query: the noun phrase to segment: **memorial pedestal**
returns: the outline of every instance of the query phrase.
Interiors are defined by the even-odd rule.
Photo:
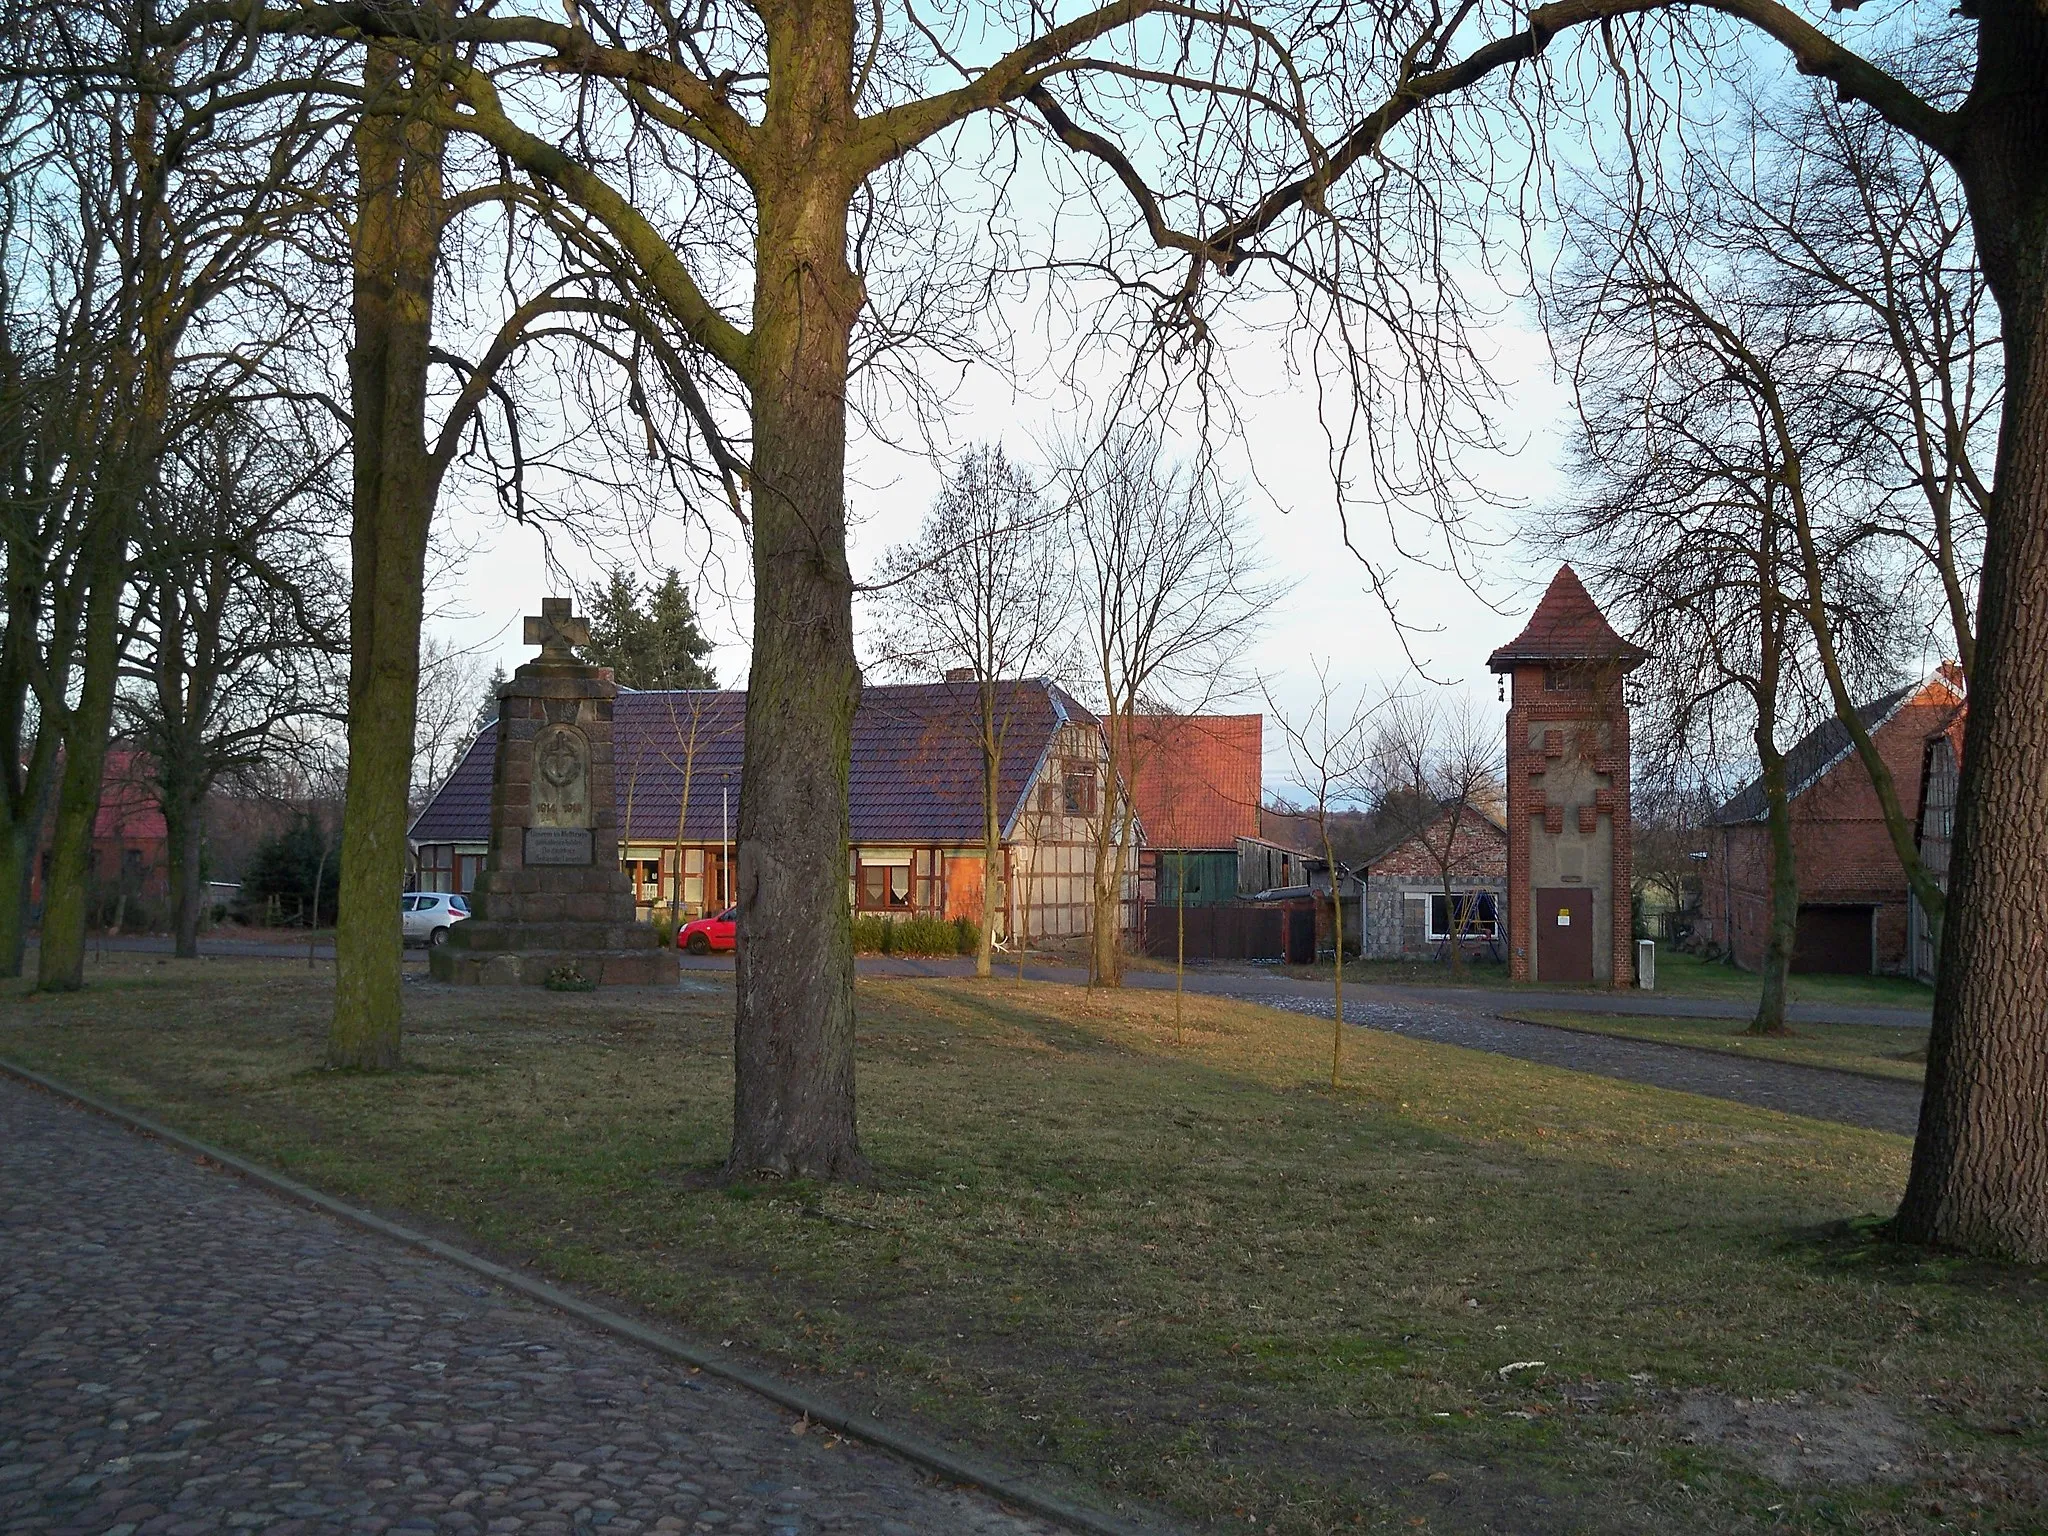
[[[543,644],[542,654],[502,686],[493,782],[491,840],[485,869],[469,899],[473,916],[451,929],[446,943],[430,952],[430,972],[436,980],[465,984],[541,985],[568,967],[594,985],[672,984],[680,977],[677,957],[636,914],[631,886],[615,860],[618,838],[613,795],[612,714],[616,690],[610,671],[577,663],[568,645],[582,633],[565,600],[548,599],[540,620],[528,619],[527,642]]]

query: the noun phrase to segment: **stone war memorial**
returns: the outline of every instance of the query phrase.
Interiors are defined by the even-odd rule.
[[[462,984],[621,985],[674,983],[680,974],[677,959],[651,928],[637,922],[630,884],[618,865],[612,732],[616,687],[610,670],[578,662],[571,647],[588,643],[588,629],[566,599],[548,598],[540,616],[525,619],[525,642],[542,650],[500,688],[487,863],[470,897],[473,917],[452,927],[446,944],[430,952],[433,978]]]
[[[1489,669],[1512,678],[1507,733],[1509,962],[1512,979],[1628,987],[1633,982],[1630,733],[1623,681],[1650,654],[1614,632],[1569,564],[1560,568],[1520,635],[1490,655]]]

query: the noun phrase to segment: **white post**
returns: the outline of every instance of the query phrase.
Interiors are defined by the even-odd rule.
[[[720,911],[724,910],[730,905],[729,896],[729,783],[721,785],[721,836]]]

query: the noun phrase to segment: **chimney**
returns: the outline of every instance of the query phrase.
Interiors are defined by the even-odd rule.
[[[970,666],[948,668],[943,676],[946,683],[972,683],[977,681],[976,669]]]

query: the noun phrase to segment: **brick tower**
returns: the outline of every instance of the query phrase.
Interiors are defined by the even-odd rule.
[[[1521,633],[1489,657],[1490,669],[1512,680],[1507,730],[1509,956],[1512,978],[1627,986],[1633,982],[1629,723],[1623,690],[1624,678],[1649,654],[1615,633],[1569,565],[1561,567]]]

